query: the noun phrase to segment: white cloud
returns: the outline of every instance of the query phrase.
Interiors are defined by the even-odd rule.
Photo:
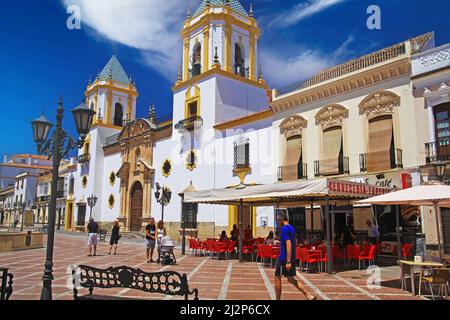
[[[309,0],[300,3],[276,16],[272,21],[270,25],[274,28],[282,28],[290,26],[295,24],[307,18],[325,10],[335,5],[348,1],[349,0]]]
[[[82,26],[91,36],[104,38],[140,50],[142,63],[151,67],[167,79],[174,80],[177,73],[177,69],[181,62],[181,39],[179,34],[186,14],[187,7],[196,8],[201,0],[60,0],[65,6],[76,5],[81,9]],[[265,76],[271,86],[280,86],[292,83],[308,77],[320,70],[336,63],[344,55],[353,39],[349,37],[333,54],[327,55],[317,50],[301,47],[291,42],[284,45],[267,47],[263,44],[259,53]],[[308,0],[288,10],[274,13],[274,23],[278,21],[277,28],[291,25],[337,4],[349,0]],[[297,47],[288,53],[281,50],[276,50],[271,48],[287,48]],[[290,54],[293,52],[303,52],[300,54]]]
[[[65,6],[76,5],[80,7],[81,11],[82,27],[87,26],[95,30],[103,37],[121,44],[141,50],[143,61],[159,72],[166,78],[173,80],[176,75],[177,67],[181,60],[181,42],[179,34],[189,2],[184,0],[71,0],[61,0]]]
[[[269,84],[273,87],[279,88],[288,85],[294,84],[306,79],[323,69],[337,64],[351,53],[348,48],[350,44],[355,40],[351,34],[335,51],[329,54],[324,53],[318,50],[312,50],[299,46],[295,47],[291,44],[287,44],[275,47],[290,47],[290,53],[295,52],[302,52],[296,55],[286,54],[266,48],[260,54],[260,60],[262,64],[264,76]]]

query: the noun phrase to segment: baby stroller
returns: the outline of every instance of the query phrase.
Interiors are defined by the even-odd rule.
[[[161,238],[160,247],[159,258],[163,266],[164,265],[171,265],[176,264],[176,258],[174,254],[174,249],[175,245],[172,239],[168,236],[165,236]]]

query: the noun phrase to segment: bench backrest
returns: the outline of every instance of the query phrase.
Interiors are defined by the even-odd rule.
[[[72,269],[74,298],[78,299],[78,287],[89,288],[89,293],[92,295],[94,288],[99,288],[103,289],[110,288],[123,288],[134,289],[150,293],[157,293],[175,296],[184,296],[187,301],[190,294],[194,296],[194,300],[198,300],[198,290],[194,289],[190,292],[186,274],[181,275],[180,273],[172,271],[167,271],[150,273],[139,269],[125,266],[115,267],[111,267],[107,269],[101,269],[85,265],[81,265]]]

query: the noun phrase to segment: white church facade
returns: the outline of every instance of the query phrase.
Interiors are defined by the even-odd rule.
[[[261,32],[251,10],[246,11],[237,0],[204,0],[198,10],[186,18],[181,33],[183,45],[182,61],[177,80],[173,87],[173,120],[159,123],[152,106],[147,119],[136,119],[137,88],[114,56],[94,82],[87,86],[86,104],[97,112],[86,149],[80,150],[74,197],[75,210],[73,226],[83,229],[90,215],[87,199],[92,193],[99,198],[91,214],[105,229],[117,218],[124,231],[140,231],[150,218],[162,219],[162,208],[153,195],[157,185],[170,189],[172,196],[164,211],[164,221],[170,234],[177,239],[183,219],[190,235],[204,238],[213,237],[239,223],[236,207],[205,205],[183,205],[182,197],[185,190],[205,190],[304,179],[335,177],[340,179],[401,188],[419,184],[422,180],[420,167],[426,164],[425,144],[433,138],[418,132],[424,122],[428,123],[429,112],[415,99],[411,70],[413,57],[434,48],[434,34],[429,33],[322,71],[298,85],[287,89],[272,90],[266,85],[258,60],[258,41]],[[251,225],[254,236],[265,236],[274,226],[275,207],[247,208],[243,219],[243,226]],[[365,219],[372,217],[372,209],[335,203],[336,225],[351,216],[358,231],[365,231]],[[299,217],[295,223],[306,232],[321,232],[321,207],[315,207],[313,229],[307,208],[288,208]],[[415,215],[419,223],[423,217],[415,211],[404,210]],[[444,63],[443,70],[448,70],[449,65]]]

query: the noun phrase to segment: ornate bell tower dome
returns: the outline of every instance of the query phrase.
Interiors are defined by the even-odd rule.
[[[134,120],[136,113],[136,100],[139,95],[134,82],[127,74],[119,61],[115,55],[113,55],[98,75],[93,83],[89,82],[85,93],[86,99],[86,104],[96,112],[93,124],[93,128],[100,126],[112,128],[120,130],[128,121]]]
[[[254,17],[252,8],[247,12],[238,0],[203,0],[198,9],[192,15],[189,11],[181,33],[183,44],[183,63],[182,70],[179,74],[176,86],[191,79],[214,70],[219,70],[225,72],[239,80],[258,82],[257,44],[260,34],[260,30]]]

